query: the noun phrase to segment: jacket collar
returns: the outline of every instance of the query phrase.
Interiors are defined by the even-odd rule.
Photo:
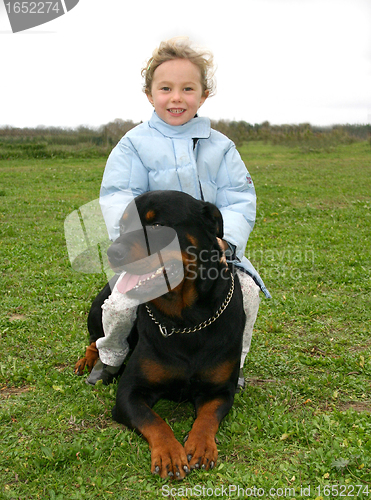
[[[202,117],[195,117],[183,125],[175,126],[169,125],[158,116],[155,111],[154,111],[149,123],[150,128],[154,128],[166,137],[172,138],[193,139],[193,138],[204,139],[209,138],[211,133],[210,118]]]

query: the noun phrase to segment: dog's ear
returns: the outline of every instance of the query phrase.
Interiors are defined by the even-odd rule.
[[[222,239],[224,234],[223,221],[222,215],[218,208],[213,204],[208,202],[204,202],[203,210],[203,214],[206,219],[213,225],[214,231],[213,231],[217,237]]]

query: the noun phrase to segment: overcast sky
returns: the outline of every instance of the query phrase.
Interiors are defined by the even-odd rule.
[[[81,125],[98,126],[118,118],[137,121],[148,120],[153,110],[141,90],[142,84],[140,70],[161,40],[184,34],[213,52],[217,66],[217,93],[204,104],[199,114],[214,119],[244,120],[250,123],[260,123],[266,120],[274,124],[310,122],[315,125],[328,125],[338,123],[371,123],[371,0],[234,0],[222,2],[199,0],[160,2],[145,0],[80,0],[76,7],[54,21],[23,32],[12,34],[3,1],[0,1],[0,126],[34,127],[39,125],[73,127]]]

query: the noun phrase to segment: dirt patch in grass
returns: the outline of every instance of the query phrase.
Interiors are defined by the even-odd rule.
[[[26,320],[26,316],[22,314],[13,314],[7,319],[11,322],[16,321],[22,321]]]
[[[263,386],[270,383],[276,383],[276,380],[274,379],[267,379],[251,378],[247,378],[246,381],[247,384],[251,386]]]
[[[371,412],[371,402],[352,402],[348,401],[350,402],[341,403],[337,408],[341,411],[346,411],[350,409],[355,411],[358,412]]]
[[[72,366],[68,365],[70,364],[65,364],[62,363],[55,365],[55,369],[59,372],[63,372],[65,370],[71,368],[72,370]]]
[[[7,399],[13,396],[17,396],[19,395],[34,390],[32,389],[34,388],[25,386],[23,387],[9,387],[5,386],[5,387],[0,388],[0,397],[3,399]]]

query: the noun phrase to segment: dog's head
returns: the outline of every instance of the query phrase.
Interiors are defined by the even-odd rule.
[[[223,218],[217,207],[210,203],[197,200],[185,193],[167,190],[147,192],[134,199],[127,207],[120,221],[120,236],[108,250],[108,256],[111,267],[117,272],[126,271],[125,277],[118,284],[119,290],[142,302],[151,301],[160,309],[170,316],[180,316],[183,308],[192,305],[196,299],[208,291],[220,272],[225,266],[221,261],[222,254],[217,239],[223,236]]]

